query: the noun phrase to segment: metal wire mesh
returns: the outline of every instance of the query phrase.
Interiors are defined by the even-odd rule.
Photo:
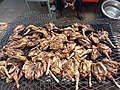
[[[24,24],[26,26],[30,24],[38,25],[42,26],[47,23],[52,22],[54,23],[59,27],[67,26],[73,24],[75,22],[79,22],[87,24],[91,24],[92,27],[95,28],[96,31],[102,29],[102,28],[108,31],[110,35],[109,36],[109,37],[115,45],[119,46],[119,44],[117,44],[118,39],[114,37],[116,36],[115,35],[112,30],[113,29],[113,24],[112,26],[106,22],[104,22],[104,20],[107,21],[109,19],[102,19],[87,21],[69,21],[59,20],[59,23],[55,18],[55,21],[52,17],[54,16],[52,16],[48,18],[49,14],[48,16],[42,15],[38,15],[37,17],[37,13],[35,17],[31,17],[33,16],[29,13],[27,13],[31,16],[26,15],[22,17],[17,18],[13,23],[11,23],[10,27],[8,29],[0,42],[0,48],[1,48],[6,44],[9,37],[12,34],[12,30],[19,24]],[[20,81],[20,88],[18,90],[75,90],[75,80],[71,81],[67,80],[67,79],[60,77],[57,78],[61,81],[60,82],[58,85],[50,76],[45,76],[38,80],[30,80],[26,79],[23,77]],[[118,90],[114,84],[109,80],[103,81],[102,83],[98,83],[97,80],[93,77],[92,81],[93,85],[93,87],[91,88],[88,87],[88,82],[87,78],[81,78],[79,84],[79,89],[82,90]],[[17,90],[15,86],[13,83],[6,83],[5,80],[0,80],[0,90]],[[113,50],[113,51],[111,55],[110,54],[111,58],[112,58],[117,61],[120,61],[119,53],[119,49],[117,48],[111,50]],[[119,83],[120,83],[120,69],[116,75],[114,75],[115,80]],[[116,28],[114,27],[117,30]]]

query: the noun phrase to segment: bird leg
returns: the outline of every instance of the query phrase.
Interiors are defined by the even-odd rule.
[[[109,38],[106,38],[106,40],[112,47],[116,48],[116,47],[111,41]]]
[[[76,86],[75,90],[78,90],[79,86],[78,88],[79,82],[80,73],[78,72],[79,73],[75,76],[76,80]]]
[[[3,66],[0,66],[0,69],[3,73],[3,70],[8,77],[9,78],[11,78],[9,74],[8,73],[7,69]]]
[[[120,85],[118,84],[110,73],[108,73],[107,77],[114,82],[117,87],[120,88]]]
[[[92,87],[92,81],[91,83],[92,76],[91,72],[88,76],[89,76],[89,80],[88,85],[90,87]]]
[[[52,76],[54,80],[58,83],[59,83],[59,81],[51,71],[49,69],[49,73],[51,77]]]
[[[46,75],[48,75],[50,66],[50,59],[48,59],[48,67],[47,65]]]

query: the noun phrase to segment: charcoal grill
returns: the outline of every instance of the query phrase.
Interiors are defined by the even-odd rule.
[[[20,82],[20,88],[18,90],[75,90],[75,81],[70,81],[64,78],[60,77],[58,77],[60,81],[60,83],[58,84],[49,76],[45,76],[43,77],[39,80],[29,80],[23,77],[20,81],[19,84]],[[0,42],[0,48],[1,48],[6,44],[9,37],[12,33],[12,30],[19,24],[24,24],[26,26],[29,24],[39,25],[43,26],[45,24],[49,22],[51,22],[52,17],[50,20],[50,17],[48,21],[48,19],[41,20],[40,18],[40,22],[38,19],[39,22],[29,22],[29,20],[27,20],[31,17],[19,17],[17,20],[12,23],[11,24],[3,37]],[[87,78],[81,78],[79,84],[79,89],[82,90],[118,90],[118,89],[113,83],[112,84],[110,80],[103,81],[102,83],[98,83],[96,79],[94,78],[92,78],[93,87],[91,88],[88,87],[88,82]],[[103,28],[104,29],[108,31],[110,35],[109,36],[109,37],[112,41],[114,44],[118,46],[119,45],[115,42],[117,42],[112,30],[112,26],[110,24],[106,23],[102,23],[102,19],[100,23],[95,23],[95,21],[90,21],[90,23],[87,22],[89,21],[84,21],[81,23],[86,23],[90,24],[94,29],[95,27],[95,30],[99,30]],[[16,87],[12,84],[14,83],[8,83],[8,84],[3,80],[0,79],[0,90],[17,90]],[[63,22],[59,20],[59,22],[55,20],[54,21],[52,20],[53,24],[54,23],[59,27],[67,26],[70,25],[74,22],[79,22],[77,21],[67,21],[63,23]],[[112,59],[113,59],[120,62],[119,51],[119,49],[117,48],[111,50],[113,50],[113,51],[111,55],[110,55]],[[115,75],[114,76],[115,80],[120,84],[120,69],[119,69],[117,74]],[[25,21],[27,22],[24,22]]]

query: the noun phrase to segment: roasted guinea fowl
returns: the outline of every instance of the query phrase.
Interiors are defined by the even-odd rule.
[[[40,76],[41,78],[46,70],[46,63],[44,62],[35,62],[37,63],[30,61],[26,61],[22,68],[23,73],[24,73],[26,78],[29,79],[33,79],[31,80],[36,79],[40,79]]]
[[[87,48],[91,48],[92,44],[90,40],[88,40],[90,39],[84,36],[83,36],[79,38],[78,41],[81,45]]]
[[[82,59],[85,59],[87,55],[84,55],[83,57],[82,53],[86,52],[86,49],[82,46],[76,46],[73,52],[68,59],[74,56],[79,63]]]
[[[22,37],[23,36],[19,35],[21,31],[23,31],[25,29],[24,25],[19,25],[13,30],[13,34],[9,37],[9,41],[14,40],[18,40],[22,38]]]
[[[23,51],[19,49],[6,48],[5,49],[5,55],[6,55],[11,58],[15,58],[20,60],[24,62],[28,60],[27,59],[24,55]]]
[[[120,63],[116,62],[118,61],[113,61],[109,59],[106,58],[102,60],[102,62],[107,69],[108,73],[107,78],[108,78],[115,83],[115,84],[119,89],[120,87],[120,86],[115,80],[112,75],[117,73],[120,66]]]
[[[98,31],[99,38],[101,41],[105,41],[109,43],[109,44],[115,48],[114,44],[112,42],[109,38],[108,35],[110,34],[106,31],[102,30],[103,31]]]
[[[49,41],[47,39],[43,38],[41,39],[40,40],[40,50],[46,50],[49,46]]]
[[[82,53],[80,53],[82,54],[78,56],[82,57],[83,56],[91,53],[91,60],[95,60],[101,55],[98,50],[96,46],[94,45],[93,44],[91,49],[88,49]]]
[[[89,35],[90,40],[96,44],[98,44],[100,42],[99,37],[99,35],[95,33],[92,32],[90,36]]]
[[[19,84],[19,80],[21,79],[22,75],[22,70],[21,72],[18,66],[18,64],[13,61],[11,61],[13,60],[9,58],[5,61],[0,61],[0,66],[1,74],[0,74],[2,79],[3,77],[4,79],[5,75],[7,75],[6,79],[6,83],[8,83],[14,81],[15,81],[16,85],[16,86],[18,89],[20,85]],[[9,68],[8,69],[8,67],[9,67]]]
[[[72,27],[67,27],[62,29],[63,32],[62,33],[67,36],[69,36],[74,32],[75,32]]]
[[[80,75],[81,73],[82,77],[84,77],[84,78],[88,76],[89,78],[88,84],[90,88],[91,86],[92,88],[92,84],[91,80],[92,76],[91,71],[92,71],[91,67],[92,65],[92,61],[84,59],[84,61],[83,59],[80,63],[79,69],[80,67]]]
[[[75,39],[79,39],[79,38],[84,36],[78,32],[74,32],[70,34],[69,39],[70,41],[74,41]]]
[[[82,31],[83,36],[86,37],[85,31],[86,32],[91,32],[95,30],[88,24],[87,25],[81,24],[72,24],[80,29],[78,30],[81,31]]]
[[[98,80],[99,81],[101,82],[106,79],[106,77],[115,83],[115,84],[119,89],[120,87],[120,86],[115,80],[112,75],[117,73],[118,69],[120,66],[120,64],[118,62],[109,60],[109,59],[106,58],[104,59],[100,62],[99,62],[92,64],[92,72]]]
[[[64,77],[70,80],[74,78],[76,79],[76,90],[78,90],[79,86],[80,75],[84,78],[88,77],[88,86],[92,88],[92,75],[94,75],[96,79],[100,82],[106,79],[107,78],[113,81],[118,88],[120,88],[120,87],[115,80],[112,75],[116,74],[117,73],[120,66],[120,63],[116,61],[111,60],[109,54],[111,54],[112,50],[111,49],[106,43],[107,41],[111,46],[115,47],[112,43],[108,37],[108,32],[103,30],[98,32],[99,33],[95,33],[93,28],[89,25],[79,24],[81,23],[75,23],[72,25],[68,27],[62,28],[58,28],[55,24],[51,23],[47,23],[49,24],[45,24],[42,28],[41,26],[30,25],[26,27],[23,25],[19,25],[14,29],[13,33],[9,38],[7,43],[4,47],[0,49],[0,78],[2,79],[6,79],[6,83],[9,83],[15,81],[16,87],[19,88],[20,86],[19,81],[22,77],[23,75],[28,79],[34,80],[35,79],[39,80],[40,79],[45,75],[49,75],[50,76],[58,83],[60,82],[58,78],[55,76]],[[107,57],[100,61],[98,61],[99,56],[101,56],[104,55]]]
[[[49,31],[53,31],[54,29],[58,29],[55,25],[54,23],[49,23],[45,25],[45,28]]]
[[[10,77],[10,76],[7,69],[7,65],[6,61],[0,61],[0,77],[2,78],[6,78],[6,75],[9,79]]]
[[[67,41],[67,37],[63,34],[59,34],[53,33],[50,41],[50,49],[56,50],[63,49],[64,45],[62,44]]]
[[[106,79],[107,73],[107,69],[103,64],[102,62],[96,62],[98,63],[93,63],[91,67],[92,68],[92,72],[93,74],[99,82],[101,82]]]
[[[76,90],[78,90],[78,85],[79,81],[80,73],[78,70],[79,63],[72,59],[69,59],[67,62],[62,65],[62,70],[63,68],[62,75],[62,76],[68,78],[66,79],[72,80],[73,77],[77,78],[76,79]]]
[[[102,53],[107,56],[107,58],[111,59],[110,58],[109,54],[112,52],[111,48],[110,48],[105,44],[99,43],[97,47],[98,51],[100,51]]]

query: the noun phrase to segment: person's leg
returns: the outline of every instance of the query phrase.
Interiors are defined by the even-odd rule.
[[[63,9],[64,3],[63,5],[63,0],[55,0],[57,10],[60,11],[64,10]]]
[[[60,18],[62,15],[62,13],[64,5],[62,0],[55,0],[56,6],[56,8],[59,12],[60,17],[59,15]]]
[[[76,0],[74,8],[75,7],[77,11],[77,18],[81,20],[83,20],[83,18],[80,14],[82,10],[82,1],[80,0]]]

